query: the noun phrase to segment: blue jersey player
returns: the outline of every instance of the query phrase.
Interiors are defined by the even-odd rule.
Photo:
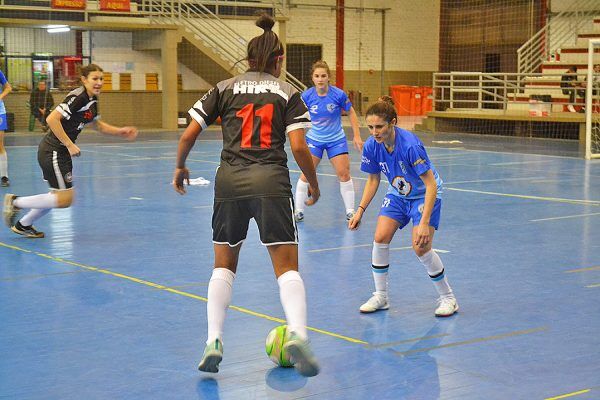
[[[3,99],[12,91],[12,87],[2,72],[0,70],[0,85],[2,86],[2,90],[0,93],[0,186],[6,187],[9,186],[7,153],[4,147],[4,131],[8,128],[6,111]]]
[[[325,61],[318,61],[313,64],[311,73],[314,86],[302,93],[302,98],[309,110],[312,126],[305,136],[311,155],[315,169],[326,152],[336,172],[340,185],[340,191],[345,207],[346,220],[348,220],[354,215],[355,201],[354,185],[350,175],[350,165],[346,135],[342,127],[341,118],[342,111],[347,112],[353,129],[353,144],[360,152],[363,144],[360,134],[358,119],[350,101],[344,91],[329,84],[330,69]],[[295,200],[295,215],[296,221],[302,221],[304,217],[304,206],[309,196],[308,189],[309,185],[305,176],[301,175],[296,185]]]
[[[442,181],[430,160],[420,139],[411,132],[396,127],[397,115],[390,98],[386,97],[369,107],[366,114],[366,122],[372,136],[365,142],[362,155],[361,170],[369,174],[360,204],[354,216],[349,222],[349,229],[357,230],[364,212],[377,192],[382,172],[389,181],[389,187],[380,209],[374,238],[372,254],[372,269],[375,286],[375,291],[370,299],[359,308],[362,313],[369,313],[389,308],[388,291],[389,245],[396,231],[404,227],[412,220],[412,246],[417,256],[426,269],[439,295],[438,306],[435,311],[436,316],[450,316],[458,310],[458,304],[446,277],[441,259],[432,248],[434,232],[439,226],[441,206]]]

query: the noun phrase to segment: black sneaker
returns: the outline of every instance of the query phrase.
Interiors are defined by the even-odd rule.
[[[10,186],[10,182],[8,178],[9,177],[4,176],[0,178],[0,186],[2,187],[6,187]]]
[[[24,226],[19,222],[18,222],[13,227],[12,225],[11,230],[17,234],[25,236],[29,238],[42,238],[45,236],[43,232],[40,232],[36,230],[33,226]]]

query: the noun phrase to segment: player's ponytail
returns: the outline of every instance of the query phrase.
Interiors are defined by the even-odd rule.
[[[372,115],[376,115],[383,119],[388,123],[391,123],[397,121],[397,113],[394,104],[393,99],[389,96],[383,96],[379,97],[378,101],[373,104],[368,108],[366,112],[366,116]]]
[[[260,15],[255,24],[259,27],[264,30],[263,34],[250,40],[247,47],[247,57],[250,67],[250,71],[255,71],[264,72],[268,70],[274,69],[275,65],[279,58],[283,56],[284,52],[283,46],[276,33],[272,31],[275,21],[270,15],[264,13]]]

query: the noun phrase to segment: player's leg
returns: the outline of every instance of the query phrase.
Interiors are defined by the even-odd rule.
[[[295,218],[298,223],[304,219],[305,202],[308,198],[308,193],[309,185],[305,176],[302,173],[296,184],[295,196],[294,200],[295,208]],[[323,156],[324,144],[311,140],[307,138],[306,140],[312,156],[313,165],[317,168]]]
[[[345,154],[340,154],[330,159],[331,162],[335,170],[339,180],[340,189],[340,193],[342,197],[345,209],[345,214],[346,220],[350,220],[353,216],[355,211],[355,193],[353,181],[350,175],[350,159],[347,153]]]
[[[444,266],[438,254],[432,249],[435,230],[438,228],[441,214],[441,200],[437,199],[431,216],[429,228],[430,240],[426,245],[418,246],[415,244],[417,235],[418,225],[420,221],[423,199],[412,201],[411,212],[411,216],[413,220],[412,239],[412,245],[416,255],[426,270],[439,295],[438,302],[438,306],[435,311],[435,315],[440,317],[449,316],[455,313],[459,308],[455,297],[446,277]]]
[[[288,337],[285,346],[295,364],[296,369],[304,376],[313,376],[319,373],[319,366],[309,347],[306,325],[307,319],[306,294],[303,281],[298,271],[298,238],[293,213],[292,198],[265,198],[255,200],[254,217],[257,223],[262,243],[266,245],[270,255],[280,291],[280,300],[285,313],[288,327]]]
[[[212,220],[213,237],[215,260],[213,271],[208,285],[207,304],[207,337],[206,346],[202,359],[198,365],[198,369],[205,372],[218,372],[223,355],[223,335],[226,312],[231,300],[233,287],[241,246],[247,235],[248,223],[251,217],[248,211],[247,201],[215,201]]]
[[[8,160],[6,150],[4,146],[4,132],[7,127],[6,114],[2,114],[4,115],[0,115],[0,186],[7,187],[11,184],[8,178]]]

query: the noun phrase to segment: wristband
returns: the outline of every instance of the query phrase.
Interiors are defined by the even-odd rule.
[[[357,207],[363,209],[363,212],[366,212],[366,209],[362,206],[360,205]]]

